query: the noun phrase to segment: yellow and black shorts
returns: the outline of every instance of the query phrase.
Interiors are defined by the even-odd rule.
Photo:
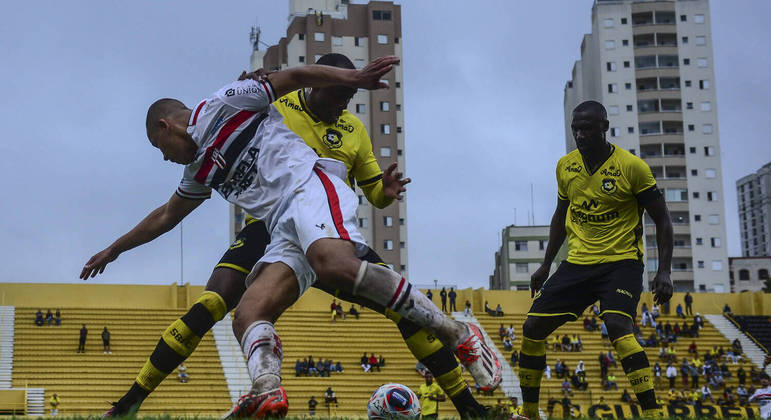
[[[240,231],[235,240],[224,254],[215,268],[229,268],[243,273],[248,275],[253,267],[264,254],[266,248],[270,241],[270,236],[263,221],[250,219],[246,226]],[[385,265],[383,261],[375,251],[369,248],[366,254],[360,259],[362,260],[377,264]]]
[[[636,310],[642,290],[643,264],[637,260],[623,260],[614,262],[589,265],[580,265],[563,261],[557,270],[543,285],[538,293],[528,313],[529,316],[553,316],[568,315],[577,320],[587,307],[600,300],[600,318],[607,313],[616,313],[628,316],[634,321],[636,317]]]

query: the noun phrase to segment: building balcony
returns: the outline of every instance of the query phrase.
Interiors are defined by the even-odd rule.
[[[681,99],[681,93],[680,88],[664,89],[642,89],[641,90],[639,86],[636,92],[638,100],[654,100],[661,99],[670,100],[674,99],[677,100]]]
[[[662,67],[661,66],[657,67],[635,68],[635,77],[638,79],[646,78],[665,77],[679,77],[679,67]]]
[[[672,223],[673,230],[673,234],[678,235],[690,235],[691,232],[689,223]],[[656,229],[654,224],[645,224],[645,235],[656,235]],[[669,202],[667,204],[670,209],[672,204],[681,204]]]
[[[646,112],[638,111],[638,120],[640,123],[664,121],[676,121],[682,123],[682,110],[672,111],[668,111],[661,109],[650,111]],[[682,134],[682,130],[672,127],[664,127],[663,133],[652,133],[647,135],[670,134]]]
[[[672,33],[676,33],[676,24],[672,23],[656,23],[650,22],[640,21],[640,23],[635,24],[633,19],[632,31],[634,35],[642,35],[653,34],[659,32]]]
[[[683,134],[651,134],[647,135],[639,135],[639,143],[641,146],[646,145],[650,145],[666,143],[673,144],[684,144],[684,138]]]
[[[656,156],[641,156],[646,163],[650,166],[680,165],[685,165],[686,161],[684,155],[677,155],[663,156],[660,155]]]

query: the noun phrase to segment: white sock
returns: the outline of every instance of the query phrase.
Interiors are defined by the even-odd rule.
[[[354,295],[359,295],[367,298],[392,310],[421,327],[429,329],[443,344],[453,347],[463,338],[467,335],[467,328],[462,324],[448,317],[422,293],[397,273],[385,267],[363,261],[359,269],[353,291]]]
[[[242,338],[241,346],[247,362],[248,371],[253,384],[252,391],[258,394],[264,393],[279,388],[281,383],[282,345],[272,323],[265,321],[256,321],[248,327]]]

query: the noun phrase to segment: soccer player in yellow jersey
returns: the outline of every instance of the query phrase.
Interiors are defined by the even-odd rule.
[[[441,388],[437,384],[433,382],[433,376],[430,372],[425,375],[425,384],[421,385],[417,393],[420,399],[421,413],[423,419],[437,419],[438,415],[438,406],[440,402],[445,400],[444,394]]]
[[[130,389],[108,412],[107,416],[122,416],[138,410],[142,402],[160,383],[171,372],[194,351],[201,338],[218,321],[234,308],[245,291],[245,278],[263,254],[270,238],[264,223],[248,216],[245,226],[213,270],[205,291],[187,313],[168,327]],[[273,104],[284,117],[284,123],[304,140],[319,156],[336,159],[346,164],[348,186],[358,185],[372,204],[382,209],[400,198],[408,179],[402,179],[401,173],[394,174],[395,162],[383,173],[373,153],[371,141],[361,121],[345,110],[356,90],[346,87],[329,87],[295,91],[280,98]],[[317,281],[314,286],[336,296],[365,306],[384,314],[396,324],[413,354],[435,374],[439,383],[463,417],[481,417],[485,409],[474,398],[461,374],[461,369],[453,354],[429,333],[395,313],[359,296],[355,297]],[[354,69],[350,60],[341,54],[326,54],[315,63]],[[380,257],[372,249],[361,259],[385,265]],[[259,71],[240,77],[259,78],[263,72]]]
[[[632,333],[633,323],[643,284],[642,215],[646,210],[655,223],[659,265],[651,286],[656,304],[667,302],[673,293],[670,272],[673,241],[670,217],[666,204],[649,167],[638,157],[608,142],[605,134],[609,127],[605,107],[596,101],[585,101],[573,110],[571,127],[577,148],[559,160],[556,171],[558,190],[557,206],[551,221],[548,245],[542,266],[531,276],[531,292],[535,298],[524,325],[519,364],[524,414],[531,418],[537,417],[541,377],[545,364],[545,339],[563,323],[576,320],[585,309],[599,299],[602,318],[645,417],[656,416],[658,412],[651,371],[646,355]],[[547,281],[552,261],[567,236],[569,250],[568,258]]]

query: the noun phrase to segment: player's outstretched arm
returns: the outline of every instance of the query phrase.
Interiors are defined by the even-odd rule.
[[[565,239],[566,235],[565,221],[567,212],[569,205],[569,201],[558,198],[557,205],[550,224],[549,239],[546,250],[544,260],[542,264],[531,277],[530,290],[531,288],[531,299],[541,287],[548,277],[551,265],[556,255]]]
[[[396,56],[385,56],[374,60],[362,69],[354,70],[322,65],[310,65],[291,68],[267,74],[267,78],[271,85],[277,97],[281,97],[290,92],[307,87],[346,86],[371,90],[388,88],[387,84],[381,82],[382,76],[391,71],[394,65],[401,60]]]
[[[673,292],[673,285],[670,277],[672,252],[673,248],[673,230],[670,215],[665,200],[660,194],[658,197],[645,204],[644,207],[656,225],[656,235],[658,251],[658,270],[653,282],[654,300],[657,304],[662,304],[669,301]]]
[[[171,197],[167,203],[154,210],[130,231],[119,238],[108,247],[91,257],[83,268],[79,278],[84,280],[102,273],[107,264],[115,260],[121,253],[151,241],[174,227],[185,217],[201,204],[205,200],[192,200],[181,197],[175,193]]]

